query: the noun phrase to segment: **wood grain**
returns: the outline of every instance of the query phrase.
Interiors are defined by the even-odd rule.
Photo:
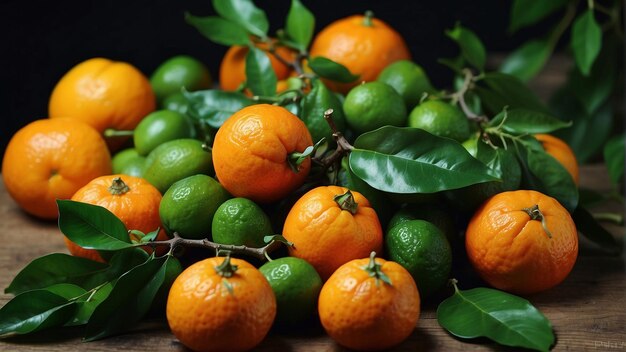
[[[557,336],[557,343],[553,351],[576,351],[587,350],[610,351],[626,350],[626,271],[623,257],[608,256],[590,243],[583,240],[579,258],[570,276],[559,286],[546,292],[528,297],[530,301],[542,311],[552,323]],[[0,263],[0,287],[7,287],[13,277],[30,261],[40,256],[53,252],[66,252],[62,237],[54,222],[39,221],[23,213],[8,195],[3,184],[0,184]],[[0,341],[0,351],[71,351],[78,350],[101,351],[180,351],[185,350],[169,331],[164,319],[148,319],[131,333],[95,342],[83,343],[80,339],[80,329],[69,331],[57,331]],[[454,338],[441,328],[436,321],[436,304],[432,302],[424,304],[418,326],[408,340],[394,350],[401,351],[455,351],[459,350],[486,351],[499,351],[504,349],[482,338],[468,342]],[[308,326],[305,331],[289,332],[273,331],[256,350],[265,351],[344,351],[325,335],[319,326]],[[581,186],[608,192],[610,185],[603,165],[582,167]],[[624,236],[624,226],[608,226],[611,232],[622,241]],[[600,210],[625,211],[619,204],[605,204]],[[0,305],[4,305],[12,296],[0,293]]]

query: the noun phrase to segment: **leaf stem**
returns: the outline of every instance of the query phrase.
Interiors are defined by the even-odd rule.
[[[466,68],[467,69],[463,69],[464,80],[462,85],[460,89],[456,92],[451,95],[452,103],[457,103],[458,102],[462,110],[467,117],[469,119],[478,123],[483,123],[488,122],[487,116],[483,115],[478,115],[473,112],[469,107],[466,102],[465,98],[465,94],[472,88],[473,84],[477,78],[472,72],[471,70]]]
[[[592,214],[594,218],[595,219],[599,221],[604,221],[613,223],[620,226],[624,225],[624,217],[622,214],[609,212],[601,212],[599,213],[594,213]]]
[[[578,1],[574,2],[571,2],[567,4],[566,10],[563,16],[559,22],[558,22],[553,31],[550,35],[548,40],[548,44],[553,48],[557,43],[566,30],[570,25],[575,18]]]
[[[126,137],[133,136],[134,132],[133,130],[118,130],[110,128],[104,130],[103,134],[105,138],[118,137]]]
[[[337,128],[332,118],[333,109],[329,109],[324,112],[324,118],[329,125],[332,131],[332,135],[337,145],[336,150],[331,154],[322,158],[313,158],[313,161],[322,165],[326,169],[337,163],[347,154],[354,148]]]

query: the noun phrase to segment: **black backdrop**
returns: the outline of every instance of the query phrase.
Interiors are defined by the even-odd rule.
[[[97,0],[44,2],[21,0],[1,0],[0,6],[0,112],[3,116],[0,140],[2,155],[11,136],[22,126],[33,120],[47,117],[47,102],[54,85],[66,71],[81,61],[98,56],[130,62],[148,75],[165,59],[178,54],[192,55],[205,63],[216,79],[220,60],[226,48],[210,42],[185,23],[183,17],[185,11],[201,16],[214,14],[209,0]],[[438,57],[450,57],[456,54],[456,46],[442,33],[458,21],[477,32],[490,51],[505,51],[513,48],[538,29],[532,29],[511,37],[506,31],[511,0],[456,1],[450,0],[428,1],[394,0],[301,0],[316,16],[316,32],[335,19],[372,9],[375,15],[389,23],[405,37],[415,61],[424,67],[437,87],[447,87],[450,77],[448,70],[435,62]],[[256,4],[268,13],[273,32],[282,25],[291,0],[255,0]]]

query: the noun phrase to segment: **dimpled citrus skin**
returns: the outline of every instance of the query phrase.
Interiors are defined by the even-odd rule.
[[[288,154],[295,152],[303,152],[307,147],[312,145],[311,135],[302,121],[284,108],[266,104],[260,104],[243,108],[225,121],[216,134],[213,146],[213,163],[218,180],[233,196],[247,198],[260,203],[269,203],[282,198],[302,184],[310,170],[311,162],[309,157],[300,165],[299,172],[294,172],[287,163]]]
[[[213,257],[195,263],[186,269],[174,282],[169,293],[166,312],[168,323],[174,335],[186,346],[195,351],[242,351],[251,349],[261,342],[271,327],[276,314],[276,302],[274,294],[269,284],[261,272],[243,260],[232,258],[231,263],[239,267],[232,277],[224,278],[218,274],[215,268],[224,262],[224,257]],[[232,294],[224,283],[225,279],[232,286]]]
[[[415,328],[419,319],[420,311],[420,297],[415,283],[409,273],[400,265],[394,262],[377,258],[376,262],[382,265],[381,270],[391,281],[392,285],[379,281],[377,286],[375,278],[371,277],[367,271],[363,269],[368,263],[370,259],[359,259],[348,262],[339,268],[325,283],[320,293],[318,304],[318,310],[321,322],[327,333],[340,344],[349,348],[357,350],[381,350],[395,346],[407,338]]]
[[[111,173],[111,158],[105,142],[96,130],[84,123],[73,119],[43,119],[32,122],[14,134],[5,151],[2,167],[2,175],[6,189],[19,206],[27,212],[40,218],[54,219],[59,215],[55,199],[68,199],[80,188],[96,177]]]
[[[345,94],[353,87],[364,81],[368,82],[376,79],[381,71],[388,65],[398,60],[410,59],[411,55],[403,38],[396,31],[383,21],[376,18],[372,18],[372,26],[364,25],[364,15],[354,15],[336,21],[327,26],[315,37],[310,50],[310,58],[322,56],[343,64],[354,74],[360,76],[355,82],[344,84],[325,80],[326,85],[331,89]]]
[[[575,155],[573,151],[563,140],[548,134],[536,134],[535,136],[542,145],[545,151],[559,161],[572,177],[577,186],[579,182],[579,166]]]
[[[468,225],[466,233],[466,250],[471,263],[483,279],[496,288],[519,294],[529,294],[549,289],[563,281],[572,269],[576,261],[578,250],[577,230],[569,213],[555,199],[535,191],[520,190],[501,193],[490,198],[476,212]],[[529,215],[523,210],[537,204],[553,237],[548,236],[539,220],[531,220]]]
[[[351,260],[366,257],[373,251],[382,253],[382,229],[377,214],[365,197],[355,191],[351,192],[358,206],[356,215],[341,209],[333,197],[346,193],[347,188],[334,186],[322,186],[314,189],[303,195],[294,205],[287,216],[284,224],[283,236],[295,245],[289,248],[290,255],[301,258],[313,265],[323,279],[327,279],[338,267]]]
[[[156,100],[148,79],[136,68],[128,63],[112,61],[104,58],[94,58],[85,61],[75,66],[62,77],[53,90],[49,103],[49,118],[68,117],[79,119],[89,124],[100,132],[108,128],[113,128],[119,130],[133,130],[144,116],[155,109]]]

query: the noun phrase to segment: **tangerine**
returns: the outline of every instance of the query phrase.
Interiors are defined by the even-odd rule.
[[[111,157],[105,142],[98,132],[90,126],[78,120],[67,119],[41,119],[28,124],[13,135],[5,151],[2,166],[2,175],[7,191],[20,207],[28,213],[44,219],[55,219],[58,215],[56,199],[68,199],[80,188],[96,177],[111,173]]]
[[[516,190],[497,194],[486,201],[474,214],[466,230],[466,248],[469,260],[477,272],[487,283],[499,289],[519,294],[529,294],[546,290],[558,284],[566,278],[575,264],[578,252],[578,240],[576,227],[568,211],[555,199],[536,191],[528,190]]]
[[[304,123],[296,116],[282,107],[265,104],[247,106],[229,117],[219,129],[215,137],[213,147],[213,160],[216,176],[225,189],[233,196],[247,198],[260,203],[269,203],[282,198],[303,184],[310,170],[311,163],[310,158],[306,158],[298,165],[291,161],[313,144],[311,136]]]
[[[541,143],[545,151],[556,159],[568,172],[572,177],[577,186],[579,182],[579,166],[575,155],[573,151],[566,142],[559,138],[548,134],[535,134],[535,138]]]
[[[353,87],[364,81],[374,81],[386,66],[398,60],[411,60],[410,51],[401,35],[384,21],[373,17],[372,12],[368,12],[364,15],[355,15],[335,21],[326,27],[315,37],[310,50],[310,57],[322,56],[344,65],[354,74],[359,75],[359,79],[355,82],[349,83],[339,83],[325,80],[326,85],[333,90],[345,94]]]
[[[366,257],[373,251],[381,252],[383,238],[381,225],[377,215],[366,198],[359,193],[343,187],[333,186],[321,186],[311,190],[305,194],[293,205],[286,218],[283,229],[283,236],[294,245],[289,250],[290,255],[306,260],[315,267],[323,280],[327,280],[335,270],[345,263],[351,260]]]

